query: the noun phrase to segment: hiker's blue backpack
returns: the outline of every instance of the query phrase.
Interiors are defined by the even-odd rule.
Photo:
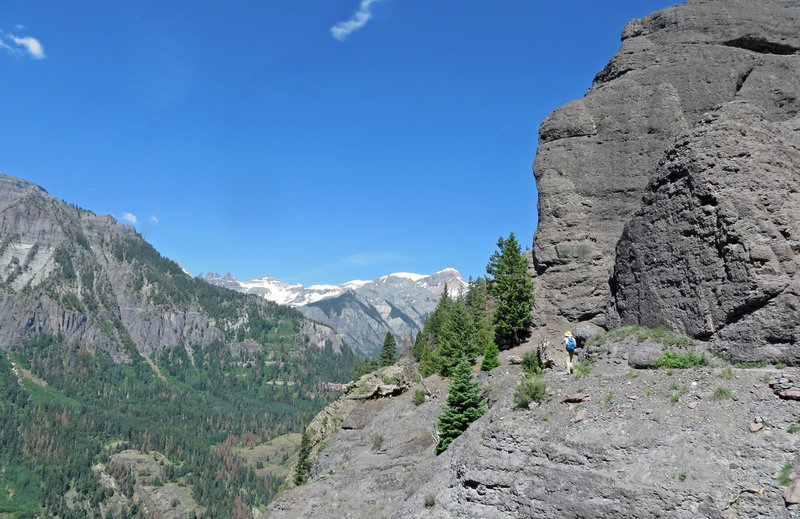
[[[566,347],[567,351],[574,351],[575,349],[576,343],[574,337],[567,337],[566,343]]]

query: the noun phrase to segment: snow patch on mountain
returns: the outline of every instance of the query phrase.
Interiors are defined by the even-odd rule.
[[[366,353],[371,353],[380,347],[386,332],[391,331],[399,340],[410,337],[421,329],[425,319],[434,309],[446,285],[450,294],[455,297],[465,292],[468,285],[456,269],[448,268],[430,275],[401,272],[390,274],[371,281],[352,280],[340,285],[313,285],[291,284],[269,277],[240,281],[229,274],[222,276],[213,272],[201,277],[210,283],[247,293],[255,294],[277,303],[298,308],[307,317],[331,326],[353,347]]]

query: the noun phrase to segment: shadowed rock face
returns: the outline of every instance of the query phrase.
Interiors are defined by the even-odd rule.
[[[766,119],[768,115],[743,100],[730,102],[708,115],[695,128],[681,136],[667,154],[645,195],[642,207],[626,226],[617,248],[617,260],[612,283],[613,306],[608,321],[612,324],[666,325],[694,337],[712,338],[717,347],[738,360],[760,360],[798,364],[800,355],[796,347],[800,333],[800,179],[800,117],[786,121]]]
[[[554,111],[540,126],[540,146],[533,166],[539,192],[539,225],[535,234],[533,256],[537,277],[537,322],[590,320],[605,327],[616,322],[614,305],[620,305],[624,323],[639,320],[626,300],[631,292],[610,292],[615,263],[623,270],[615,250],[627,222],[639,211],[651,180],[660,174],[659,163],[696,128],[704,127],[709,149],[716,147],[708,130],[707,113],[729,103],[725,113],[742,124],[773,124],[762,138],[796,140],[793,121],[800,110],[800,4],[786,0],[757,2],[721,1],[689,2],[628,23],[622,33],[622,48],[598,75],[586,96]],[[715,318],[715,323],[695,333],[696,326],[681,326],[698,337],[721,331],[722,323],[737,317],[736,309],[726,318]],[[774,177],[797,175],[797,163],[789,161],[771,171]],[[642,322],[666,322],[662,319],[643,316],[656,310],[641,307]],[[719,263],[711,262],[697,268],[718,268]],[[760,173],[750,170],[753,185]],[[738,312],[748,313],[751,306],[743,305]],[[701,277],[715,277],[709,273],[694,273]],[[736,148],[735,137],[728,145]]]

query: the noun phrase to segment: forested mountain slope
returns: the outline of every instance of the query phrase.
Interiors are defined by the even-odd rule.
[[[16,178],[0,175],[0,418],[0,465],[6,469],[0,479],[0,510],[37,513],[40,505],[62,516],[83,516],[82,509],[124,515],[141,508],[157,514],[161,506],[221,517],[231,516],[234,509],[266,503],[282,476],[249,463],[231,447],[255,446],[282,434],[298,430],[307,414],[316,412],[335,395],[336,383],[348,381],[354,356],[329,327],[308,321],[296,310],[192,279],[176,263],[160,256],[133,228],[54,199],[41,188]],[[158,475],[144,477],[134,468],[127,448],[159,456]],[[182,487],[164,504],[157,499],[166,489]]]

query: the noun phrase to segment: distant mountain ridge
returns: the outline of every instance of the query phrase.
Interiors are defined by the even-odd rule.
[[[433,311],[439,298],[447,285],[449,293],[455,295],[466,290],[467,284],[457,269],[447,268],[430,275],[401,272],[390,274],[371,281],[354,280],[338,285],[313,285],[291,284],[269,277],[240,281],[229,273],[224,276],[214,273],[198,276],[210,283],[246,293],[258,295],[271,301],[295,307],[307,317],[330,326],[336,330],[349,345],[365,353],[372,353],[379,348],[387,331],[391,331],[400,340],[421,329],[426,316]]]
[[[186,274],[179,264],[160,255],[133,227],[55,199],[40,187],[24,180],[0,174],[0,511],[1,517],[68,517],[99,516],[196,517],[208,510],[211,517],[231,517],[239,499],[263,507],[283,480],[269,471],[243,473],[244,452],[232,453],[230,445],[246,443],[255,448],[301,428],[306,414],[320,410],[351,375],[355,358],[332,328],[307,319],[293,308],[209,284]],[[139,467],[140,462],[153,467],[152,475]]]

